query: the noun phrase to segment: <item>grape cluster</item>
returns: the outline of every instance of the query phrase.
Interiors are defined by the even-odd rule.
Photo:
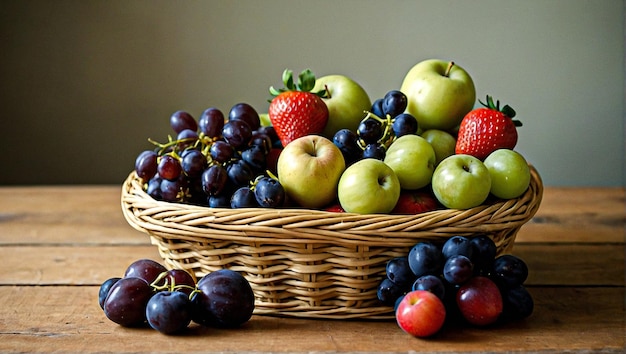
[[[171,202],[189,203],[222,208],[265,207],[281,207],[285,199],[285,190],[271,172],[273,168],[273,154],[280,146],[280,142],[274,128],[270,126],[261,126],[259,115],[251,105],[244,103],[238,103],[231,107],[227,119],[222,111],[214,107],[206,109],[197,121],[188,112],[178,111],[170,116],[170,126],[176,134],[175,139],[170,136],[165,144],[150,140],[156,146],[154,150],[143,151],[137,157],[135,163],[135,172],[144,183],[146,192],[155,199]]]
[[[407,256],[393,258],[386,265],[386,276],[379,285],[377,294],[380,301],[389,306],[396,306],[407,292],[418,290],[425,290],[433,293],[445,304],[447,314],[459,314],[459,290],[473,279],[480,278],[484,282],[491,282],[497,286],[503,307],[499,320],[504,321],[518,320],[527,317],[532,313],[534,305],[532,297],[523,285],[528,275],[528,268],[524,261],[518,257],[509,254],[496,256],[496,246],[492,239],[487,236],[482,235],[475,237],[453,236],[441,245],[426,241],[415,244]]]
[[[359,124],[355,132],[348,129],[342,129],[335,133],[333,140],[334,144],[341,150],[348,165],[365,158],[384,160],[387,149],[394,139],[407,134],[417,134],[418,128],[418,123],[415,117],[405,112],[408,102],[405,94],[397,90],[390,90],[385,96],[374,101],[370,110]]]
[[[128,266],[123,277],[112,277],[102,283],[99,290],[99,304],[108,319],[124,327],[139,327],[147,325],[165,334],[173,334],[182,332],[193,322],[203,325],[221,328],[231,328],[240,326],[251,318],[254,308],[254,294],[248,281],[238,273],[225,268],[208,274],[196,282],[193,276],[184,270],[176,269],[168,270],[158,262],[148,259],[139,259]]]

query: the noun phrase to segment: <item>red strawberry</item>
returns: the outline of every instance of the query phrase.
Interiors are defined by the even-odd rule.
[[[270,86],[270,93],[275,97],[271,100],[268,112],[270,120],[283,146],[285,146],[290,142],[302,136],[308,135],[319,134],[323,131],[328,120],[328,108],[322,98],[327,92],[324,90],[315,93],[311,92],[315,84],[315,76],[309,69],[305,70],[299,75],[297,84],[294,83],[292,70],[287,69],[283,74],[284,89],[277,90]]]
[[[427,190],[421,189],[419,190],[403,190],[394,208],[391,212],[391,214],[415,214],[422,213],[439,209],[440,205],[437,199]]]
[[[510,106],[506,105],[500,111],[499,101],[494,105],[493,98],[487,95],[487,104],[478,101],[486,107],[472,110],[462,120],[459,128],[455,152],[457,154],[469,154],[483,161],[491,152],[502,148],[513,149],[517,143],[518,137],[516,126],[522,126],[519,121],[511,119],[515,116],[515,112]]]

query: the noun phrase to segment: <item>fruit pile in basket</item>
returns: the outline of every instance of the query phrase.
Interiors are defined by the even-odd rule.
[[[412,214],[444,208],[467,209],[482,205],[488,198],[511,199],[525,193],[531,178],[529,166],[524,157],[514,150],[518,138],[514,110],[489,96],[475,109],[476,94],[473,80],[463,68],[452,62],[432,59],[420,62],[408,71],[400,89],[393,89],[372,102],[366,91],[357,82],[343,75],[331,75],[318,78],[307,68],[295,78],[291,70],[284,70],[282,88],[270,87],[271,99],[266,113],[261,113],[249,104],[241,103],[232,106],[226,114],[217,107],[206,108],[197,121],[189,112],[177,111],[170,118],[170,124],[176,135],[165,142],[151,141],[157,147],[143,152],[136,159],[135,170],[149,195],[158,200],[196,204],[220,208],[270,207],[277,208],[293,207],[365,214],[387,213]]]

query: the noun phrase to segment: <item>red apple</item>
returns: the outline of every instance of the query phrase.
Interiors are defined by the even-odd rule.
[[[469,280],[459,288],[456,299],[458,307],[462,315],[469,323],[480,326],[484,326],[494,323],[498,318],[502,312],[503,308],[503,302],[501,294],[496,284],[488,278],[483,276],[476,276]]]
[[[401,329],[407,333],[417,337],[428,337],[433,335],[439,331],[445,322],[446,312],[443,302],[434,294],[428,291],[422,290],[415,290],[406,294],[399,304],[396,310],[396,320]]]
[[[400,214],[409,215],[422,213],[439,209],[440,205],[437,199],[427,190],[422,189],[418,190],[402,190],[399,199],[391,213],[392,214]]]

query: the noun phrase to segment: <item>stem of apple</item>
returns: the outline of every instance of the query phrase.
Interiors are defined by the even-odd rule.
[[[445,77],[449,77],[450,72],[453,66],[455,65],[453,61],[450,61],[448,65],[444,75]]]

